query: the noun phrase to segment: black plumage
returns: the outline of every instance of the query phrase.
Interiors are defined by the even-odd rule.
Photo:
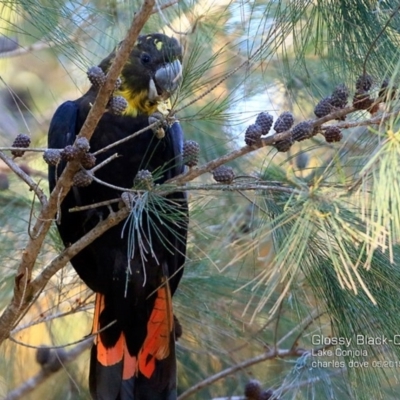
[[[89,381],[92,397],[98,399],[172,400],[176,398],[176,369],[174,335],[170,298],[175,292],[182,275],[185,258],[187,223],[187,205],[185,192],[176,192],[163,197],[151,193],[140,215],[132,213],[129,218],[106,232],[72,259],[71,263],[81,278],[97,295],[95,310],[94,331],[116,321],[113,325],[99,334],[92,350]],[[105,112],[90,140],[90,152],[93,153],[149,125],[149,116],[157,110],[158,104],[165,101],[176,88],[180,72],[177,68],[181,53],[177,41],[160,34],[153,34],[140,37],[122,74],[122,85],[117,94],[124,96],[129,104],[127,112],[121,116]],[[165,128],[165,137],[159,139],[150,129],[128,141],[96,155],[96,165],[116,153],[120,156],[94,173],[100,180],[122,188],[132,188],[137,171],[145,169],[151,171],[157,185],[183,172],[182,156],[183,134],[180,123],[176,122]],[[123,192],[95,182],[86,187],[73,187],[61,205],[61,223],[57,226],[65,246],[75,242],[118,207],[99,207],[85,211],[69,213],[70,208],[118,198]],[[58,108],[50,124],[48,147],[60,149],[73,144],[88,114],[99,89],[93,85],[86,94],[74,101],[67,101]],[[49,181],[51,190],[65,165],[63,161],[59,166],[49,166]],[[106,73],[112,54],[99,65]],[[156,325],[162,316],[163,322]]]

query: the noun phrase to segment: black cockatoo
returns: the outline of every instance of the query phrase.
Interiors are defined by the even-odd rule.
[[[96,336],[91,353],[89,384],[92,397],[99,400],[171,400],[176,399],[175,320],[172,313],[171,299],[181,278],[185,259],[187,222],[187,203],[185,192],[176,192],[165,196],[142,193],[133,198],[133,210],[126,220],[106,232],[72,259],[71,263],[81,278],[96,294],[93,328],[94,333],[111,324]],[[121,116],[105,111],[90,141],[90,151],[95,152],[141,129],[148,127],[154,115],[168,109],[169,99],[180,83],[182,50],[177,40],[158,33],[139,37],[121,74],[121,84],[114,94],[124,97],[128,105]],[[95,176],[105,182],[121,188],[132,188],[138,171],[146,170],[152,173],[155,183],[161,183],[183,172],[182,154],[183,134],[179,123],[175,122],[165,126],[163,138],[150,129],[128,141],[97,155],[96,165],[116,153],[120,156],[96,171]],[[70,213],[69,208],[92,204],[120,197],[122,192],[95,181],[86,187],[73,187],[60,206],[61,218],[57,228],[66,247],[78,240],[112,212],[117,210],[117,205],[92,208],[85,211]],[[73,144],[89,112],[98,92],[98,85],[94,85],[79,99],[63,103],[54,114],[49,128],[48,148],[61,149]],[[64,161],[57,166],[49,166],[50,191],[54,188],[57,179],[65,165]],[[114,51],[98,65],[103,72],[107,72],[115,55]]]

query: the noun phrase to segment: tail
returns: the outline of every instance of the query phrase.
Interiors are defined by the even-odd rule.
[[[96,296],[93,329],[93,333],[100,332],[95,338],[91,353],[89,384],[92,398],[96,400],[176,400],[176,366],[174,322],[170,290],[168,285],[164,284],[157,291],[147,323],[147,328],[144,341],[138,346],[132,346],[132,342],[136,340],[135,333],[128,329],[124,329],[122,324],[117,321],[112,325],[110,311],[106,305],[106,296],[97,292]],[[140,349],[137,351],[131,349],[135,347]],[[137,327],[138,331],[144,327]]]

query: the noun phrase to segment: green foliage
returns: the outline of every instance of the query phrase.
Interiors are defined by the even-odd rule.
[[[284,399],[398,398],[397,369],[379,367],[381,361],[400,362],[399,347],[392,341],[383,345],[357,343],[357,335],[392,338],[399,333],[398,301],[400,248],[399,127],[397,117],[379,120],[370,128],[356,125],[372,116],[362,110],[343,121],[343,142],[328,145],[321,136],[294,145],[289,153],[281,154],[269,146],[230,162],[238,177],[236,190],[214,190],[209,172],[189,184],[203,185],[203,189],[189,190],[190,218],[188,257],[184,277],[175,298],[175,311],[185,332],[178,343],[180,393],[230,367],[233,372],[196,392],[189,398],[206,399],[218,396],[242,395],[248,379],[259,378],[264,389],[271,388]],[[390,78],[389,89],[395,88],[398,74],[400,15],[396,1],[278,1],[207,3],[182,1],[151,16],[145,32],[163,31],[178,36],[185,48],[183,84],[173,103],[188,139],[196,140],[201,145],[201,164],[244,146],[244,130],[262,110],[276,116],[287,109],[295,113],[296,123],[313,117],[313,106],[339,83],[346,82],[353,96],[356,78],[365,71],[375,77],[372,95],[376,95],[385,76]],[[23,49],[40,42],[44,47],[20,58],[1,60],[4,69],[0,108],[11,121],[0,121],[1,144],[9,145],[14,131],[31,132],[35,145],[45,147],[45,132],[55,107],[65,99],[78,97],[87,86],[85,70],[100,61],[122,38],[140,1],[93,0],[86,3],[60,0],[34,1],[21,0],[0,5],[0,34],[17,39]],[[73,272],[67,267],[52,279],[22,323],[31,325],[21,340],[34,344],[62,344],[82,337],[90,331],[91,294],[81,286]],[[38,206],[24,186],[7,170],[11,188],[1,190],[0,303],[3,309],[11,299],[16,269],[29,234],[28,225]],[[133,244],[146,241],[146,224],[161,225],[160,217],[179,221],[180,213],[167,211],[171,203],[158,193],[169,186],[142,194],[125,226]],[[3,346],[0,367],[0,390],[10,390],[29,378],[37,368],[32,350],[29,354],[19,346],[9,343]],[[316,350],[315,336],[351,338],[348,354],[323,357],[307,353],[271,358],[244,368],[234,367],[274,348]],[[62,398],[87,385],[83,377],[90,357],[85,353],[75,365],[82,374],[59,372],[66,383],[61,394],[55,391],[57,376],[30,394],[32,398]],[[36,274],[63,248],[54,228],[37,263]],[[26,164],[33,178],[45,189],[46,167],[40,156],[25,155],[20,164]],[[387,102],[381,115],[399,111],[398,98]],[[315,367],[314,361],[328,362],[335,360],[344,364]],[[353,362],[368,363],[369,368],[352,368]],[[41,323],[43,316],[59,315],[56,319]],[[136,225],[144,237],[132,237]],[[21,363],[27,365],[27,372],[19,375]],[[88,398],[86,389],[82,389],[78,398]],[[339,346],[326,346],[335,353]],[[166,240],[160,229],[160,241]]]

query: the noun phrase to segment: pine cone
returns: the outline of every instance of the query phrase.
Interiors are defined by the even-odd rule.
[[[246,130],[245,135],[245,143],[249,146],[251,146],[257,144],[261,142],[262,129],[260,125],[256,124],[250,124]]]
[[[330,98],[331,105],[337,108],[342,108],[346,107],[348,101],[349,91],[347,87],[343,84],[339,84],[341,85],[336,86]]]
[[[245,386],[244,394],[247,400],[260,400],[262,395],[262,390],[260,382],[257,380],[250,380]]]
[[[212,172],[214,180],[220,183],[226,184],[230,184],[233,180],[235,175],[233,169],[229,167],[222,165],[213,170]]]
[[[98,66],[93,66],[88,69],[87,74],[88,78],[90,82],[95,88],[99,88],[103,86],[106,81],[106,76],[102,69]]]
[[[314,114],[319,118],[321,118],[329,114],[333,111],[333,107],[331,103],[331,96],[323,98],[315,107],[314,110]]]
[[[284,111],[278,118],[275,122],[274,126],[274,130],[278,133],[284,132],[289,130],[292,126],[294,122],[294,118],[292,113],[288,111]]]
[[[12,147],[28,148],[30,145],[31,141],[30,136],[29,136],[25,134],[18,134],[12,144]],[[12,150],[11,153],[14,157],[22,157],[25,152],[26,151]]]
[[[55,149],[47,149],[43,154],[43,158],[45,162],[49,165],[55,166],[56,165],[60,162],[61,158],[61,150]]]
[[[84,137],[78,137],[75,142],[75,146],[80,152],[85,153],[89,151],[90,147],[89,141]]]
[[[367,74],[359,76],[356,82],[356,90],[359,92],[368,92],[371,88],[373,83],[373,79],[370,75]]]
[[[79,150],[77,150],[74,146],[68,145],[62,150],[61,151],[61,159],[66,162],[71,161],[78,158],[79,156]]]
[[[367,110],[374,104],[374,100],[370,98],[369,94],[363,91],[357,91],[354,96],[353,101],[353,107],[359,110]]]
[[[275,142],[274,147],[280,152],[285,152],[289,151],[293,143],[292,135],[290,134],[288,138]]]
[[[127,101],[124,97],[120,96],[113,96],[110,100],[108,104],[108,108],[109,112],[115,115],[122,115],[125,111],[128,105]]]
[[[294,141],[302,141],[306,139],[311,138],[313,135],[313,122],[311,120],[307,121],[301,122],[294,127],[293,126],[292,133],[292,137]]]
[[[80,157],[80,161],[83,168],[88,169],[90,169],[94,167],[96,163],[96,157],[91,153],[85,153]]]
[[[191,140],[186,140],[183,145],[183,156],[184,164],[190,167],[196,166],[198,164],[199,158],[200,148],[199,144],[195,141]]]
[[[261,134],[266,136],[269,132],[273,123],[273,118],[270,114],[265,112],[261,112],[257,117],[255,123],[255,124],[260,126],[261,128]]]
[[[147,170],[140,170],[136,175],[136,176],[134,180],[134,186],[138,188],[147,188],[147,189],[151,188],[154,184],[153,177],[151,172]]]
[[[73,179],[73,185],[77,187],[84,187],[88,186],[93,182],[93,178],[92,175],[85,170],[79,170],[75,175]]]
[[[340,128],[339,128],[335,126],[330,126],[325,130],[324,134],[326,142],[331,143],[335,142],[339,142],[342,138],[343,136],[341,132]]]

